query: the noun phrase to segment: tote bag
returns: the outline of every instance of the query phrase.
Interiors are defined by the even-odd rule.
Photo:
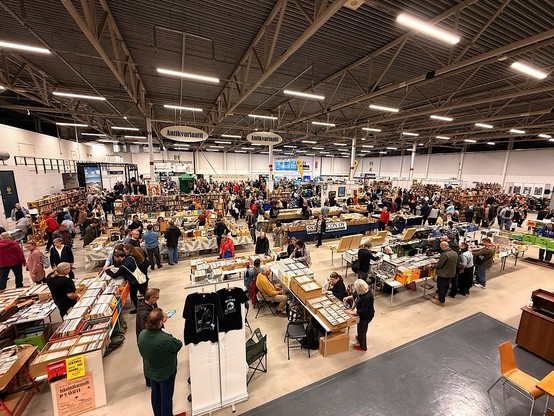
[[[147,279],[146,275],[140,270],[137,264],[135,259],[132,257],[136,267],[134,271],[130,271],[127,267],[123,266],[124,267],[134,276],[138,283],[138,284],[142,284],[146,283]]]

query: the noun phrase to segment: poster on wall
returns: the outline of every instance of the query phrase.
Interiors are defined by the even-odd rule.
[[[534,190],[534,196],[542,196],[543,192],[543,188],[541,187],[535,187]]]
[[[102,183],[100,169],[99,164],[94,166],[83,166],[86,191],[88,192],[92,192],[100,194],[102,190]]]
[[[521,193],[521,186],[515,185],[513,188],[513,193],[517,194]]]
[[[526,195],[530,195],[531,193],[531,187],[525,187],[524,185],[523,190],[523,194]]]
[[[150,196],[160,196],[161,194],[161,187],[159,182],[153,181],[147,181],[147,195]]]

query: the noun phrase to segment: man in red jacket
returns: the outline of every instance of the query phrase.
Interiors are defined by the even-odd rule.
[[[16,285],[16,288],[23,287],[23,278],[22,267],[26,265],[25,257],[19,244],[11,239],[10,233],[5,232],[0,235],[0,290],[4,290],[6,289],[8,277],[10,270],[14,272]]]
[[[387,207],[383,206],[378,224],[378,230],[380,231],[385,230],[386,225],[387,226],[390,219],[390,214]]]
[[[59,225],[53,216],[53,212],[47,212],[45,215],[45,222],[47,226],[46,231],[45,231],[48,237],[47,245],[46,248],[46,252],[50,252],[49,251],[53,244],[53,238],[52,234],[59,229]]]

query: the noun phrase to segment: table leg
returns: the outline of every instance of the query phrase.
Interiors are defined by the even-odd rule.
[[[13,416],[13,414],[2,399],[0,399],[0,408],[3,409],[8,416]]]
[[[517,263],[520,252],[518,252],[520,251],[516,252],[515,256],[514,267],[518,264]]]

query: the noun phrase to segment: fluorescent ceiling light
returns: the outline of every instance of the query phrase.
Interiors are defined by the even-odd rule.
[[[449,117],[442,116],[436,115],[431,115],[430,118],[433,119],[443,121],[453,121],[453,118]]]
[[[282,152],[282,149],[273,149],[273,152]]]
[[[231,142],[225,141],[215,141],[216,144],[232,144]]]
[[[450,140],[450,137],[446,136],[436,136],[437,139],[446,140]]]
[[[387,154],[387,152],[385,151],[379,151],[379,154]]]
[[[474,124],[477,128],[478,127],[489,129],[491,129],[495,126],[491,125],[482,123],[476,123]]]
[[[157,72],[161,74],[180,77],[195,80],[213,83],[219,83],[219,78],[205,76],[189,73],[171,70],[161,68],[157,68]]]
[[[262,151],[261,154],[269,154],[269,152],[267,151]]]
[[[306,153],[306,156],[315,156],[315,154],[313,153]]]
[[[423,143],[419,143],[418,146],[424,146],[424,144]]]
[[[105,101],[107,99],[106,98],[99,96],[94,96],[78,94],[59,92],[53,92],[52,94],[55,96],[84,99],[91,100]]]
[[[257,143],[253,143],[250,145],[255,146],[264,146],[264,145]]]
[[[470,139],[464,139],[464,142],[471,143],[476,143],[476,140]]]
[[[312,147],[313,149],[318,150],[323,150],[326,148],[322,147]]]
[[[272,116],[259,115],[253,114],[248,114],[249,117],[254,118],[266,119],[273,120],[278,120],[278,117]]]
[[[372,145],[363,145],[360,147],[365,148],[374,148],[374,146]]]
[[[212,145],[208,146],[211,148],[225,148],[224,146]]]
[[[318,142],[316,141],[302,141],[302,143],[312,144],[316,144]]]
[[[509,132],[515,134],[525,134],[525,131],[517,129],[510,129]]]
[[[305,153],[308,151],[306,150],[298,150],[295,152],[300,153]]]
[[[0,41],[0,48],[13,49],[32,52],[39,53],[49,54],[51,53],[48,49],[37,47],[29,46],[21,44],[15,43],[10,42]]]
[[[146,139],[149,137],[145,136],[128,135],[125,135],[124,138],[129,139]]]
[[[335,127],[336,125],[333,123],[320,122],[316,121],[312,121],[311,124],[315,125],[331,127]]]
[[[547,74],[520,62],[515,62],[511,64],[511,68],[518,71],[539,79],[543,79],[547,77]]]
[[[383,111],[396,113],[400,111],[399,109],[395,108],[378,105],[371,104],[369,107],[371,109]]]
[[[97,140],[100,142],[107,143],[120,143],[116,140],[102,139]]]
[[[347,144],[341,143],[333,143],[333,145],[338,146],[347,146]]]
[[[295,148],[298,146],[289,145],[285,145],[282,147],[289,148]]]
[[[132,142],[132,144],[141,145],[147,145],[147,143],[141,142]]]
[[[83,136],[87,136],[102,137],[106,137],[106,134],[98,133],[87,133],[85,132],[80,134]]]
[[[61,122],[56,122],[56,125],[61,126],[81,127],[90,127],[86,124],[73,123]]]
[[[294,153],[290,153],[286,152],[282,154],[289,155],[294,155]]]
[[[94,147],[105,146],[104,144],[95,142],[86,142],[88,143],[83,143],[84,145]]]
[[[554,139],[552,138],[548,140],[550,141],[548,142],[554,142]]]
[[[255,148],[253,147],[241,147],[242,150],[255,150]]]
[[[324,154],[328,154],[331,152],[325,151],[321,151],[319,153]]]
[[[403,132],[400,134],[407,136],[418,137],[419,135],[420,134],[408,132]]]
[[[289,90],[283,90],[284,94],[307,98],[322,100],[326,97],[319,95],[313,94],[295,91]]]
[[[190,111],[195,112],[199,112],[204,111],[200,108],[190,107],[183,106],[171,105],[166,104],[165,106],[164,104],[164,108],[177,110]]]
[[[248,153],[246,151],[242,150],[235,150],[235,153]]]
[[[371,151],[367,150],[361,150],[360,153],[371,153]]]
[[[208,149],[205,151],[212,152],[219,152],[219,150],[217,149]]]
[[[402,25],[406,26],[417,31],[444,42],[452,45],[456,44],[460,41],[460,37],[456,34],[442,29],[432,24],[430,24],[422,20],[402,12],[397,18],[397,22]]]
[[[495,142],[487,142],[487,145],[495,145]]]
[[[374,132],[380,132],[383,130],[375,128],[371,128],[363,127],[362,130]]]
[[[548,139],[552,138],[552,136],[547,134],[539,134],[538,137]]]
[[[0,85],[0,90],[4,90],[6,88],[4,86]]]
[[[242,138],[242,136],[240,135],[225,134],[221,134],[220,137],[229,138]]]
[[[114,126],[113,126],[110,128],[113,130],[122,130],[135,131],[139,131],[139,128],[133,127]]]
[[[190,145],[188,144],[174,144],[174,147],[190,147]]]
[[[395,147],[388,147],[385,149],[392,150],[397,150],[397,148]]]

